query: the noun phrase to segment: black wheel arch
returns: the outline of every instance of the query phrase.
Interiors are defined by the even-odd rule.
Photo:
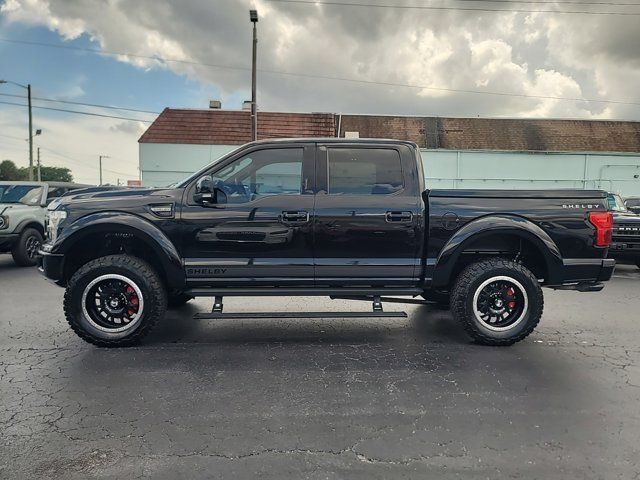
[[[26,229],[31,228],[36,229],[44,238],[45,234],[44,228],[43,224],[33,219],[25,219],[17,225],[14,231],[15,233],[20,234]]]
[[[441,251],[434,266],[432,286],[437,287],[446,287],[452,285],[458,272],[464,267],[460,265],[463,253],[468,250],[474,245],[488,240],[492,237],[504,239],[513,238],[525,242],[542,259],[545,283],[553,283],[557,278],[561,278],[561,273],[563,266],[562,256],[557,245],[543,229],[526,218],[514,215],[488,215],[474,220],[468,223],[461,228],[450,238]]]
[[[185,288],[186,282],[181,256],[175,246],[163,231],[144,218],[133,214],[122,212],[100,212],[83,217],[64,228],[53,246],[51,253],[65,255],[65,262],[63,283],[67,281],[79,266],[74,263],[74,253],[80,251],[74,247],[84,243],[94,246],[81,261],[85,262],[99,256],[117,253],[113,248],[135,245],[145,248],[138,248],[139,252],[126,252],[142,258],[152,264],[159,272],[169,289],[181,290]],[[106,244],[111,245],[111,250],[101,251],[98,247]],[[97,246],[91,239],[103,240]]]

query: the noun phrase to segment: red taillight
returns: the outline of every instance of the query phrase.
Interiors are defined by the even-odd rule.
[[[612,241],[613,223],[613,217],[611,212],[589,212],[588,217],[589,221],[596,229],[596,234],[595,245],[601,247],[606,247],[610,245]]]

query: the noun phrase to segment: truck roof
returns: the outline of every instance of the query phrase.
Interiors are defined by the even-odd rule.
[[[267,139],[259,140],[245,144],[245,145],[259,145],[285,143],[320,143],[353,144],[400,144],[418,148],[418,145],[414,142],[405,140],[373,138],[348,138],[326,137],[305,137],[301,138],[285,138]]]

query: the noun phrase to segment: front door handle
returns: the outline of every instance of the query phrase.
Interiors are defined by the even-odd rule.
[[[413,213],[409,211],[387,211],[385,215],[386,222],[397,223],[395,222],[402,223],[410,223],[413,219]]]
[[[287,222],[304,223],[309,221],[309,213],[305,211],[283,211],[281,218],[283,222]]]

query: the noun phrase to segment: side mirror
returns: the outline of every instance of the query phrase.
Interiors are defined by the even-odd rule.
[[[198,179],[195,187],[194,200],[197,203],[202,204],[213,203],[215,202],[213,181],[211,175],[206,175]]]
[[[197,203],[205,206],[215,204],[222,204],[227,203],[227,195],[220,189],[215,187],[213,180],[211,175],[206,175],[197,180],[193,199]]]

